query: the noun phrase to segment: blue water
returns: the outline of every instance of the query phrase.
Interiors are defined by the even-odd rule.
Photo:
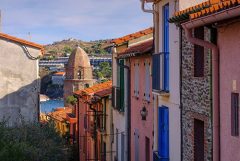
[[[61,99],[57,99],[59,100],[50,100],[42,102],[40,102],[40,112],[47,113],[48,113],[59,107],[64,107],[64,101]]]

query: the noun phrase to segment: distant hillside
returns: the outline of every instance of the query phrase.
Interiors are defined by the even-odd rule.
[[[109,54],[110,52],[110,48],[109,48],[111,45],[110,40],[97,40],[95,41],[85,42],[81,40],[78,40],[71,38],[70,39],[59,41],[45,46],[45,51],[46,55],[58,56],[66,56],[66,55],[71,53],[73,49],[77,46],[79,46],[85,50],[89,55],[98,54]]]

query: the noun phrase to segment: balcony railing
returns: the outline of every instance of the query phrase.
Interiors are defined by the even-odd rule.
[[[153,64],[152,69],[152,81],[153,91],[158,92],[164,92],[168,93],[169,91],[169,52],[159,52],[161,53],[153,54],[152,59]]]

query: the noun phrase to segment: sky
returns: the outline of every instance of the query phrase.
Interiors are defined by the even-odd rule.
[[[144,13],[141,9],[141,4],[140,0],[0,0],[0,9],[2,12],[2,32],[14,36],[32,41],[44,45],[65,39],[72,38],[88,41],[93,40],[117,38],[152,26],[152,14]]]

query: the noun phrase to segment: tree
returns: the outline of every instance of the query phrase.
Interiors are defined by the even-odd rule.
[[[65,46],[63,50],[63,51],[65,54],[70,53],[68,54],[72,53],[73,49],[71,47],[67,46]]]
[[[75,97],[71,95],[72,96],[68,96],[66,99],[66,101],[68,104],[75,105],[77,102],[77,98],[75,98]]]
[[[5,122],[0,122],[0,160],[3,161],[67,161],[70,154],[70,152],[65,140],[56,132],[54,123],[52,122],[47,123],[43,124],[37,123],[25,123],[23,120],[21,124],[13,127],[8,127]]]

